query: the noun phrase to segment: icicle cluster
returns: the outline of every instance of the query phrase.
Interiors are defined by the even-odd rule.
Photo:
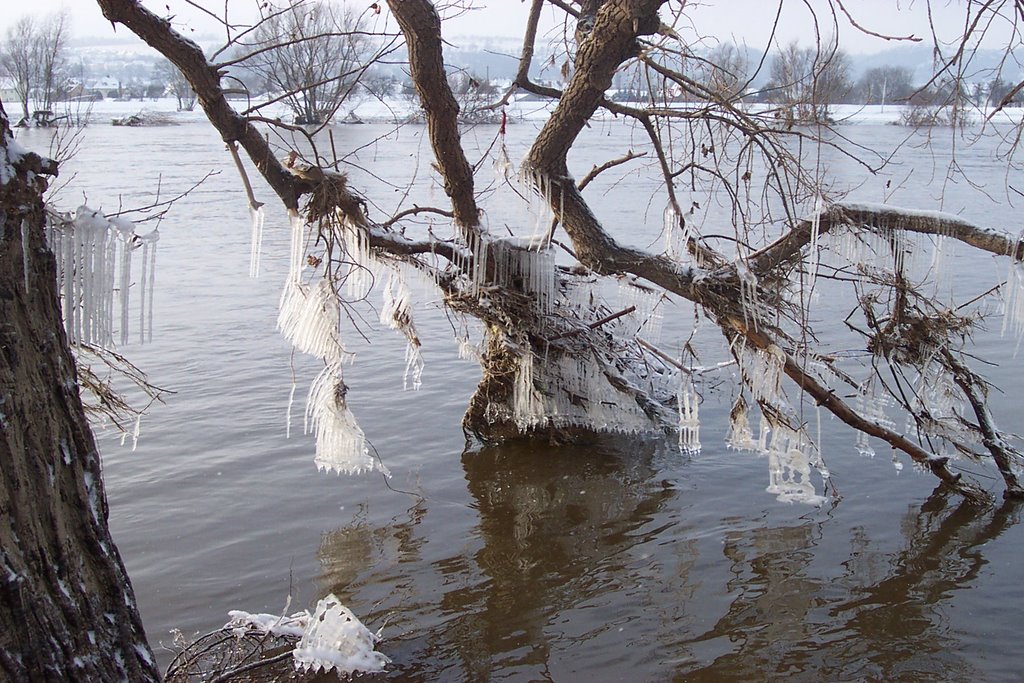
[[[383,291],[383,304],[380,317],[382,323],[402,333],[407,338],[405,371],[403,378],[403,385],[407,390],[411,382],[413,390],[420,388],[424,364],[420,350],[421,344],[416,332],[412,317],[412,304],[411,293],[404,278],[392,272]]]
[[[635,434],[650,431],[653,425],[650,419],[631,398],[611,386],[601,364],[590,350],[579,355],[562,354],[556,358],[538,358],[528,352],[521,359],[514,384],[513,418],[521,430],[552,426],[557,427],[581,426],[601,431]]]
[[[635,284],[627,280],[621,280],[619,288],[619,297],[620,311],[632,306],[635,310],[631,317],[638,323],[629,331],[633,334],[639,334],[648,341],[657,343],[661,335],[663,317],[660,305],[663,298],[662,294],[647,287]]]
[[[550,312],[557,296],[557,278],[554,253],[544,240],[513,237],[493,238],[482,233],[473,243],[473,291],[479,293],[487,286],[527,294],[534,299],[538,312]]]
[[[700,452],[701,446],[699,435],[700,430],[699,413],[699,398],[696,392],[691,379],[687,377],[680,382],[677,399],[679,416],[679,447],[685,453],[695,454]]]
[[[554,188],[547,175],[540,173],[534,173],[525,167],[521,167],[518,179],[524,194],[530,198],[527,211],[533,222],[530,236],[527,240],[539,248],[548,246],[550,238],[549,232],[552,222],[560,218],[562,211],[561,206],[557,212],[552,210],[551,196]]]
[[[732,449],[757,451],[762,449],[754,438],[750,423],[748,406],[742,394],[736,400],[730,412],[729,430],[725,445]]]
[[[341,223],[341,234],[349,262],[347,275],[345,276],[346,294],[351,300],[359,300],[365,298],[369,293],[374,283],[378,267],[377,261],[371,253],[369,236],[366,229],[345,218]]]
[[[134,223],[120,218],[109,219],[99,212],[81,205],[73,218],[64,219],[51,217],[48,227],[48,240],[58,264],[58,289],[60,293],[66,334],[71,345],[84,344],[105,347],[112,346],[116,335],[122,345],[128,342],[131,322],[130,305],[132,288],[136,289],[138,300],[139,339],[144,342],[152,337],[152,300],[155,280],[156,254],[159,232],[155,229],[147,234],[137,234]],[[136,283],[132,278],[132,263],[137,253],[141,255],[140,278]]]
[[[774,405],[784,405],[784,399],[781,393],[781,381],[785,360],[785,354],[777,345],[771,345],[766,351],[750,348],[740,342],[740,346],[734,349],[734,354],[738,362],[742,380],[751,392],[753,399],[758,402],[764,402]]]
[[[347,405],[346,396],[347,388],[343,380],[342,365],[352,358],[342,344],[339,331],[340,305],[330,282],[322,278],[314,286],[303,281],[304,255],[306,225],[296,212],[291,212],[291,254],[289,275],[281,299],[277,327],[299,350],[324,360],[325,368],[312,383],[307,400],[305,432],[315,432],[316,442],[315,464],[322,470],[343,473],[358,473],[378,469],[387,474],[383,464],[371,457],[364,435]]]
[[[869,382],[862,387],[855,400],[856,411],[869,421],[885,429],[895,429],[895,423],[887,416],[886,408],[893,405],[893,399],[884,392],[879,392],[874,382]],[[870,441],[870,436],[864,432],[858,430],[856,436],[855,447],[862,456],[874,457],[875,453]]]
[[[766,492],[778,495],[777,499],[782,502],[797,502],[815,505],[820,505],[825,502],[824,498],[816,493],[811,477],[812,467],[822,470],[823,477],[827,475],[822,466],[819,450],[803,430],[795,430],[784,424],[772,424],[770,445],[767,450],[769,462],[769,485]]]
[[[1011,260],[1002,299],[1003,303],[1003,316],[1002,335],[1011,332],[1019,342],[1024,336],[1024,263]]]

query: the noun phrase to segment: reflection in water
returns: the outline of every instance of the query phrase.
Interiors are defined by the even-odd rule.
[[[863,535],[852,534],[850,554],[840,575],[832,577],[826,569],[812,573],[823,560],[813,553],[817,526],[774,529],[731,537],[726,544],[726,554],[732,562],[739,594],[713,629],[695,638],[691,643],[729,642],[729,652],[698,666],[677,671],[679,680],[742,681],[784,678],[791,680],[872,680],[877,681],[978,680],[980,676],[958,651],[958,646],[943,614],[943,606],[955,590],[969,587],[986,561],[980,549],[1018,521],[1017,507],[1011,501],[994,511],[936,491],[922,505],[909,507],[902,523],[903,549],[887,559],[871,552]],[[879,574],[880,560],[888,566]]]
[[[383,650],[396,661],[388,677],[398,680],[736,680],[965,680],[977,677],[944,613],[953,592],[971,585],[987,561],[982,549],[1018,520],[1010,505],[995,510],[970,506],[936,492],[922,504],[909,507],[897,531],[897,552],[873,551],[871,534],[864,528],[844,528],[830,518],[776,526],[752,523],[748,517],[711,517],[659,468],[658,454],[607,445],[596,450],[505,447],[464,454],[463,464],[475,514],[461,545],[452,544],[450,506],[427,499],[388,523],[370,523],[365,515],[323,537],[321,589],[359,605],[368,624],[386,624]],[[446,525],[448,542],[437,542],[436,522]]]

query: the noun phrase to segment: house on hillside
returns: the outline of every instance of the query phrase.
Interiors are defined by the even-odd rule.
[[[0,77],[0,98],[9,117],[16,119],[22,115],[19,97],[15,91],[13,79],[6,77]]]

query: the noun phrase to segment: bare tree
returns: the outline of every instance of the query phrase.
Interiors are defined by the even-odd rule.
[[[310,2],[303,0],[293,0],[285,7],[265,6],[266,17],[259,25],[253,36],[253,51],[238,62],[259,74],[268,89],[281,95],[294,115],[296,123],[303,125],[318,125],[330,120],[344,102],[353,92],[370,48],[357,16],[346,5],[334,2]]]
[[[46,18],[39,26],[37,47],[38,51],[37,75],[38,81],[37,101],[41,110],[52,111],[54,102],[67,90],[68,73],[67,46],[69,35],[68,16],[66,12],[59,12]]]
[[[748,71],[749,67],[746,56],[735,43],[724,42],[718,44],[708,52],[703,63],[706,74],[702,80],[713,92],[726,99],[732,99],[741,95],[748,84]]]
[[[831,105],[839,103],[850,89],[848,58],[834,42],[819,44],[818,48],[801,47],[794,40],[777,53],[772,61],[771,78],[767,86],[772,101],[782,105],[784,117],[790,122],[805,123],[829,122],[831,118]]]
[[[609,431],[678,433],[684,448],[698,448],[695,379],[701,371],[692,350],[666,351],[637,335],[636,312],[666,296],[688,301],[718,326],[740,368],[740,396],[734,409],[731,443],[774,453],[773,491],[796,498],[813,495],[807,473],[824,465],[802,415],[806,402],[821,407],[861,434],[903,453],[967,497],[983,498],[982,490],[949,469],[952,452],[994,459],[1010,496],[1023,494],[1016,475],[1017,454],[985,408],[986,383],[970,368],[964,333],[978,318],[933,297],[904,259],[905,241],[919,234],[945,235],[992,254],[1020,254],[1015,237],[981,229],[956,217],[829,200],[821,176],[810,171],[789,141],[833,145],[767,113],[751,110],[672,67],[693,54],[659,15],[664,0],[602,0],[577,11],[567,4],[533,0],[514,90],[558,100],[517,173],[548,210],[553,230],[565,232],[576,268],[556,267],[552,229],[511,241],[482,227],[474,170],[459,142],[459,107],[445,73],[438,12],[429,0],[396,0],[387,4],[405,39],[411,76],[424,111],[438,175],[450,200],[450,207],[411,207],[377,219],[309,137],[280,162],[253,119],[232,111],[205,57],[144,9],[126,0],[98,0],[108,19],[128,26],[182,69],[225,141],[242,146],[288,209],[303,214],[325,252],[308,260],[320,266],[313,283],[304,261],[292,263],[296,302],[322,291],[333,292],[333,310],[342,305],[343,283],[365,270],[410,268],[431,274],[453,312],[483,320],[487,334],[480,350],[483,378],[464,418],[464,428],[486,442],[525,437],[567,441]],[[566,156],[597,110],[608,111],[644,131],[665,192],[665,252],[651,252],[622,244],[602,223],[582,192],[599,173],[643,156],[630,151],[575,181]],[[833,42],[823,49],[789,47],[775,71],[776,88],[801,117],[822,123],[847,84],[845,59]],[[852,296],[851,329],[861,336],[868,361],[856,372],[812,341],[818,338],[807,287],[823,278]],[[532,82],[529,77],[540,11],[549,4],[563,11],[577,38],[572,72],[563,91]],[[332,345],[309,344],[290,304],[281,312],[285,336],[326,361],[322,414],[336,416],[335,424],[354,424]],[[652,95],[650,106],[625,106],[605,97],[614,75],[625,66],[643,69],[652,88],[670,83],[704,107],[670,106]],[[693,209],[678,196],[682,189],[732,200],[733,224],[705,237],[689,219]],[[451,217],[452,237],[399,232],[399,224],[424,213]],[[619,279],[643,304],[619,308],[592,289],[604,276]],[[406,334],[414,358],[418,343],[407,300],[391,300],[389,323]],[[898,431],[877,410],[881,393],[915,426],[911,434]],[[770,443],[752,436],[747,410],[757,410],[772,434]],[[933,404],[939,394],[960,407],[949,413]],[[359,431],[352,439],[328,438],[325,443],[361,443]],[[884,369],[899,378],[897,385],[878,379]],[[685,9],[675,9],[672,21],[683,21]]]
[[[913,73],[909,68],[897,66],[883,66],[869,69],[858,79],[854,92],[858,102],[869,104],[906,103],[916,90],[913,81]]]
[[[188,81],[174,65],[165,59],[158,64],[157,73],[166,82],[168,91],[176,98],[178,111],[193,111],[196,104],[196,95]]]
[[[28,119],[30,112],[29,103],[36,83],[37,67],[37,30],[35,21],[31,15],[25,15],[8,28],[0,55],[0,66],[7,77],[11,79],[13,87],[22,109],[23,119]]]
[[[52,111],[53,104],[62,92],[66,90],[68,71],[66,51],[69,35],[67,14],[62,12],[38,20],[30,16],[22,17],[8,29],[0,54],[0,67],[12,81],[23,111],[23,117],[27,119],[30,113],[30,105],[39,110]]]

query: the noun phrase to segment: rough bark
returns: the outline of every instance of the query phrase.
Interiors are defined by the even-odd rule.
[[[447,84],[447,78],[443,58],[440,18],[432,3],[422,0],[390,0],[388,4],[396,18],[405,36],[409,53],[410,72],[425,113],[429,135],[447,195],[451,198],[456,224],[463,228],[477,227],[480,214],[474,197],[472,169],[462,149],[458,125],[459,106]]]
[[[79,398],[74,364],[61,323],[53,257],[45,244],[42,194],[46,186],[42,173],[54,173],[56,168],[36,156],[11,153],[9,122],[0,106],[0,181],[0,460],[0,679],[16,681],[139,681],[160,679],[136,606],[133,591],[107,525],[107,506],[102,482],[100,457]]]

